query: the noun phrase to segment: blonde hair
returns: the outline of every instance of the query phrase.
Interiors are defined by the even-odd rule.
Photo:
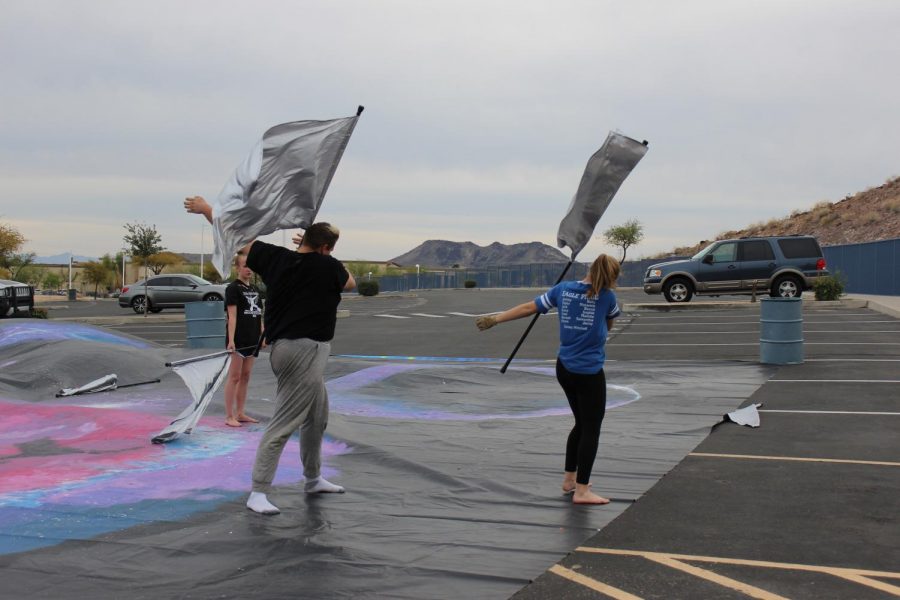
[[[590,288],[587,294],[587,298],[594,298],[604,289],[615,289],[616,285],[616,281],[620,273],[620,264],[616,259],[605,254],[600,254],[591,265],[589,271]]]

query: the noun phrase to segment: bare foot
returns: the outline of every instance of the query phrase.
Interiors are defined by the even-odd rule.
[[[241,423],[236,419],[232,417],[228,417],[225,422],[227,426],[236,427],[242,427]]]
[[[244,414],[241,414],[237,416],[237,421],[241,423],[259,423],[259,421],[249,416]]]
[[[576,491],[576,484],[574,480],[568,481],[570,480],[565,480],[562,486],[562,490],[564,494],[570,494]],[[592,484],[588,484],[588,487],[592,486]]]
[[[601,505],[608,504],[610,500],[595,494],[589,490],[582,492],[581,490],[577,490],[573,496],[573,504]]]

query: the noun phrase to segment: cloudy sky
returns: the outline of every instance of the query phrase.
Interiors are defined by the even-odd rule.
[[[198,252],[201,244],[201,218],[185,214],[180,203],[187,194],[213,197],[265,128],[284,121],[350,116],[359,103],[366,107],[318,217],[342,228],[338,258],[386,260],[430,239],[512,243],[536,240],[551,244],[588,158],[612,129],[650,142],[650,152],[622,187],[581,258],[586,260],[607,249],[599,233],[632,217],[642,221],[647,238],[633,253],[646,256],[875,186],[900,173],[900,78],[896,77],[900,46],[900,1],[623,2],[408,0],[356,2],[109,2],[0,0],[0,219],[17,227],[28,239],[26,249],[43,256],[67,251],[95,256],[121,248],[125,222],[155,224],[169,250]]]

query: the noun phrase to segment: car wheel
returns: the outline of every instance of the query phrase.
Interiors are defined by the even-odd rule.
[[[664,285],[663,294],[668,302],[679,303],[685,303],[690,301],[694,293],[693,286],[689,280],[682,278],[677,278],[669,281]]]
[[[139,296],[135,296],[131,302],[131,306],[135,313],[139,314],[143,314],[145,309],[145,296],[141,295]]]
[[[778,298],[799,298],[802,293],[802,285],[796,277],[792,276],[784,276],[776,279],[770,291],[770,296]]]
[[[223,298],[218,295],[214,293],[208,293],[210,294],[206,294],[203,298],[203,301],[223,301]]]

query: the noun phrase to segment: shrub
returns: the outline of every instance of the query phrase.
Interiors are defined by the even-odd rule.
[[[841,277],[837,274],[824,277],[820,277],[815,280],[813,284],[814,293],[816,300],[825,301],[838,300],[844,292],[844,283]]]
[[[465,280],[464,285],[465,288],[474,288],[477,286],[477,282],[474,280]]]
[[[361,281],[357,283],[357,290],[360,295],[365,296],[376,296],[379,292],[379,286],[378,281]]]

